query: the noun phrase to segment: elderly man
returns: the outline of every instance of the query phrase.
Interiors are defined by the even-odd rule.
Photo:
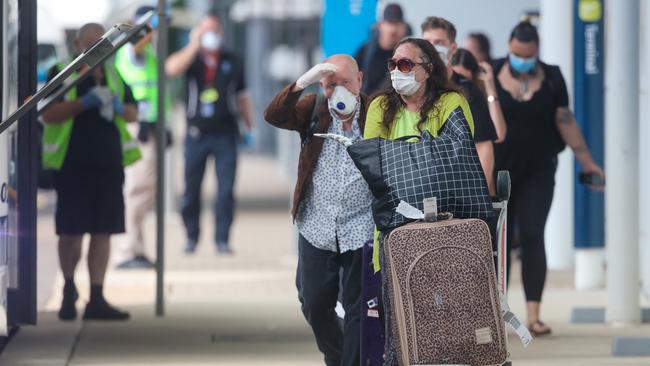
[[[299,256],[296,282],[303,313],[314,333],[318,347],[323,354],[326,366],[358,365],[360,361],[360,327],[362,248],[364,243],[371,240],[374,226],[371,213],[372,196],[367,185],[342,145],[336,142],[311,136],[314,132],[344,135],[354,139],[362,139],[367,99],[360,91],[363,76],[353,58],[347,55],[334,55],[309,70],[294,83],[286,87],[277,94],[265,111],[265,119],[274,126],[299,132],[303,138],[292,212],[299,231]],[[340,282],[342,286],[342,302],[346,313],[342,332],[337,319],[335,309]],[[310,93],[301,98],[301,93],[306,87],[319,81],[325,98]]]
[[[137,121],[137,108],[131,90],[119,76],[112,64],[108,63],[94,70],[93,74],[81,82],[67,93],[65,99],[56,102],[41,115],[45,124],[43,138],[43,164],[45,168],[56,170],[55,187],[57,195],[56,222],[56,231],[59,236],[59,260],[65,281],[62,303],[58,316],[62,320],[74,320],[77,316],[75,304],[79,297],[74,281],[75,270],[81,256],[83,234],[90,234],[90,243],[88,253],[88,267],[91,286],[90,298],[83,315],[83,319],[124,320],[129,318],[129,314],[112,306],[104,299],[103,284],[109,258],[111,234],[124,233],[124,201],[123,197],[124,167],[133,163],[140,158],[140,153],[126,128],[125,121]],[[79,54],[94,44],[104,34],[104,28],[100,24],[90,23],[81,27],[74,44]],[[50,73],[50,80],[57,74],[56,66]]]

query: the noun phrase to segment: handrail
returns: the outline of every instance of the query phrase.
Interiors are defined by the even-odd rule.
[[[149,11],[136,21],[136,25],[124,24],[116,24],[110,29],[95,43],[83,52],[62,70],[49,82],[45,85],[35,94],[24,102],[19,108],[0,123],[0,134],[11,126],[36,106],[38,106],[37,113],[40,114],[62,96],[86,78],[94,69],[100,65],[110,57],[119,49],[142,31],[148,28],[148,23],[154,15],[154,11]],[[87,65],[89,69],[70,82],[65,84],[64,83],[71,75],[84,66],[82,65]],[[65,85],[52,95],[47,97],[61,85]]]

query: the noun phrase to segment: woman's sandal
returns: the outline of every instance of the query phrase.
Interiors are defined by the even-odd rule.
[[[530,333],[534,336],[536,337],[551,334],[551,328],[541,321],[537,320],[529,324],[528,328]]]

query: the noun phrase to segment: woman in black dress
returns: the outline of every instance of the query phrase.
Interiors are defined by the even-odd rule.
[[[512,31],[509,42],[509,54],[506,58],[493,61],[498,96],[505,118],[508,132],[504,142],[495,146],[495,171],[510,170],[512,182],[512,192],[509,208],[510,229],[517,226],[521,248],[522,276],[527,304],[527,318],[531,334],[540,335],[551,333],[551,329],[540,320],[540,304],[546,276],[546,260],[544,244],[544,228],[553,197],[558,154],[568,145],[573,151],[584,172],[604,178],[604,172],[594,161],[568,104],[568,91],[559,67],[545,64],[539,60],[539,38],[535,27],[527,22],[521,22]],[[591,189],[603,189],[594,185]],[[511,232],[507,238],[514,238]]]

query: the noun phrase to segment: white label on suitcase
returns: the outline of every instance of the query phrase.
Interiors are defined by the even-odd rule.
[[[490,327],[485,327],[487,328],[482,328],[475,330],[476,339],[476,343],[479,345],[487,344],[492,343],[492,333]]]
[[[422,211],[404,201],[401,201],[396,209],[396,212],[402,215],[407,218],[416,220],[420,220],[424,219],[425,215]]]
[[[379,312],[378,310],[368,309],[367,314],[368,317],[379,318]]]
[[[502,315],[505,322],[516,332],[519,337],[521,341],[523,346],[526,347],[530,344],[533,338],[528,329],[522,324],[514,313],[510,309],[504,296],[501,296],[501,301]]]

